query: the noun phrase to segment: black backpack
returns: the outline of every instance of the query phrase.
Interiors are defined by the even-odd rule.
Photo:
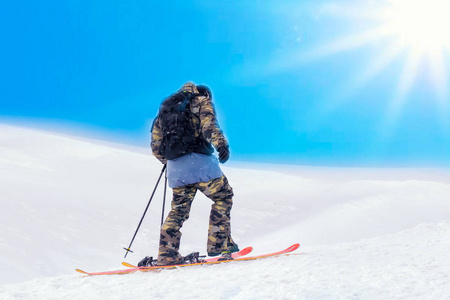
[[[171,160],[194,152],[206,154],[208,155],[214,153],[211,145],[199,136],[196,137],[196,129],[192,121],[195,116],[191,113],[191,99],[201,95],[184,91],[180,91],[168,97],[162,103],[159,112],[159,116],[163,138],[161,153],[166,159]]]

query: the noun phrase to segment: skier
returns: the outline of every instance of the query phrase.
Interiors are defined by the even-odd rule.
[[[209,256],[223,255],[221,259],[231,259],[231,253],[239,251],[238,245],[232,240],[230,225],[230,213],[232,206],[233,191],[221,169],[218,162],[225,163],[229,158],[229,145],[218,124],[212,101],[212,95],[210,89],[206,86],[198,85],[188,82],[174,95],[181,101],[174,101],[179,105],[187,102],[187,113],[185,122],[170,120],[175,116],[167,112],[168,101],[164,101],[156,118],[153,123],[151,135],[151,146],[153,154],[160,162],[167,165],[167,174],[169,185],[173,190],[173,198],[170,211],[161,229],[157,265],[170,265],[183,263],[187,261],[179,252],[181,234],[180,230],[183,224],[189,217],[191,205],[198,189],[213,201],[211,209],[208,233],[207,252]],[[184,136],[175,140],[169,136],[170,132],[180,131],[176,126],[183,126],[182,131]],[[150,265],[152,262],[144,259],[140,262],[140,266]],[[212,146],[217,150],[219,160],[214,155]],[[176,110],[178,114],[183,110],[184,106],[179,106]],[[192,137],[188,137],[190,130]]]

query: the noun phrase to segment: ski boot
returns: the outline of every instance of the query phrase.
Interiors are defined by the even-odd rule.
[[[239,248],[237,244],[235,244],[231,247],[232,248],[226,251],[221,252],[223,253],[217,252],[208,252],[208,256],[213,257],[229,252],[230,253],[238,252],[239,250]]]

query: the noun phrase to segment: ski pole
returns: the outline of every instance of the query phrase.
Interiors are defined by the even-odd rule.
[[[142,217],[136,230],[128,248],[124,248],[122,249],[126,250],[125,259],[128,253],[129,252],[133,252],[130,248],[133,242],[140,227],[148,209],[156,190],[159,184],[161,178],[163,174],[166,169],[166,164],[165,164],[158,179],[154,189],[152,193],[148,203],[146,207]]]
[[[164,221],[164,214],[166,198],[167,182],[167,170],[166,168],[165,179],[164,191],[163,200],[162,212],[161,219],[161,228],[162,230],[162,226]]]

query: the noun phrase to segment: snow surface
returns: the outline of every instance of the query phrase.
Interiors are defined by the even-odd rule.
[[[232,220],[233,236],[242,248],[251,245],[255,254],[279,250],[299,241],[301,247],[292,255],[271,259],[126,275],[87,277],[74,272],[75,268],[93,271],[121,269],[124,253],[138,224],[163,165],[151,156],[150,150],[129,147],[3,124],[0,128],[0,201],[1,207],[0,234],[0,299],[406,299],[450,299],[450,171],[445,169],[380,169],[311,167],[230,162],[223,168],[235,192]],[[135,252],[127,257],[127,261],[135,263],[145,255],[156,255],[163,197],[160,185],[132,248]],[[181,252],[205,251],[210,201],[200,193],[194,202],[190,218],[183,228]],[[170,208],[170,200],[168,196],[165,213]]]

